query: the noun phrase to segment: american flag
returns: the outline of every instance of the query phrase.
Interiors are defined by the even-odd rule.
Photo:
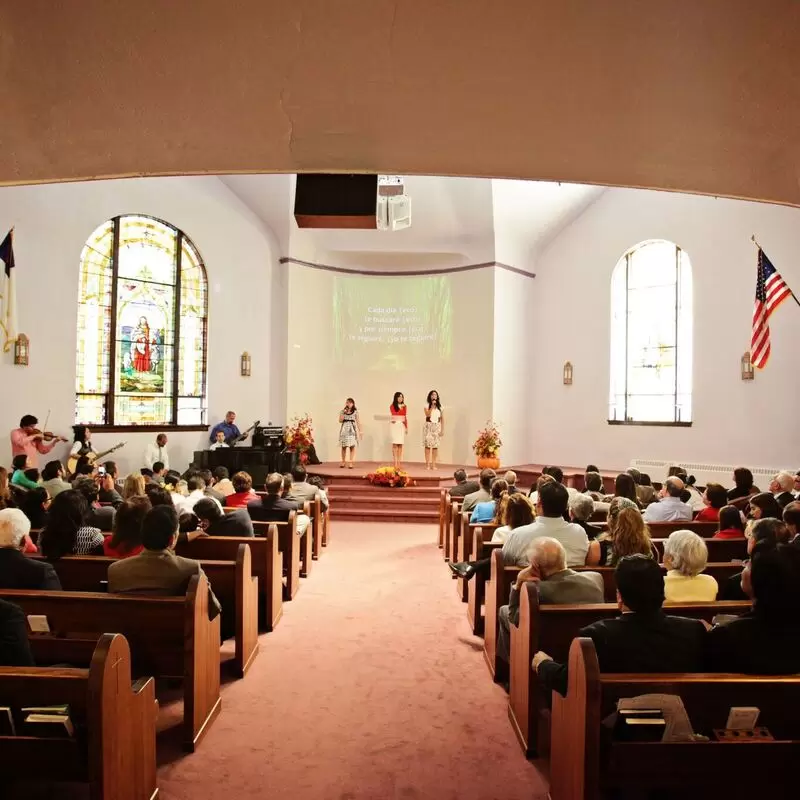
[[[751,341],[751,361],[754,367],[761,369],[765,366],[769,358],[771,349],[770,338],[769,318],[776,308],[788,297],[794,296],[789,288],[761,248],[758,248],[758,267]]]

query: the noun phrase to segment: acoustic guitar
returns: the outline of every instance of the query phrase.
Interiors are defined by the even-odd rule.
[[[108,450],[97,453],[93,451],[90,451],[84,454],[84,455],[92,465],[104,457],[118,450],[126,445],[126,442],[119,442]],[[78,462],[81,457],[80,455],[71,455],[67,462],[67,469],[70,474],[74,474],[77,467]]]

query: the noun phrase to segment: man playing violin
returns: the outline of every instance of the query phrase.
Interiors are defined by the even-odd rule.
[[[23,454],[27,455],[31,468],[38,468],[38,454],[48,454],[59,441],[66,441],[61,437],[51,437],[51,441],[46,442],[44,433],[37,428],[38,420],[34,415],[25,415],[21,418],[19,428],[12,430],[10,436],[12,453],[12,457]]]

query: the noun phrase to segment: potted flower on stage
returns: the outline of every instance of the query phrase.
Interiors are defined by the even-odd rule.
[[[313,421],[308,413],[304,413],[303,415],[295,416],[285,428],[285,440],[287,452],[295,452],[297,455],[297,460],[302,464],[306,464],[309,459],[309,450],[314,444]]]
[[[392,488],[410,486],[412,482],[409,476],[405,471],[398,469],[393,466],[382,466],[367,475],[367,479],[372,485],[390,487]]]
[[[496,469],[500,467],[499,452],[502,442],[497,424],[493,421],[489,419],[483,429],[479,431],[478,436],[473,445],[473,449],[477,457],[477,466],[481,469],[489,468]]]

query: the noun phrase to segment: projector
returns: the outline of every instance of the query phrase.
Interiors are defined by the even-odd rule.
[[[376,216],[378,230],[386,230],[397,231],[411,227],[411,198],[405,195],[383,196],[379,194],[377,203]]]

